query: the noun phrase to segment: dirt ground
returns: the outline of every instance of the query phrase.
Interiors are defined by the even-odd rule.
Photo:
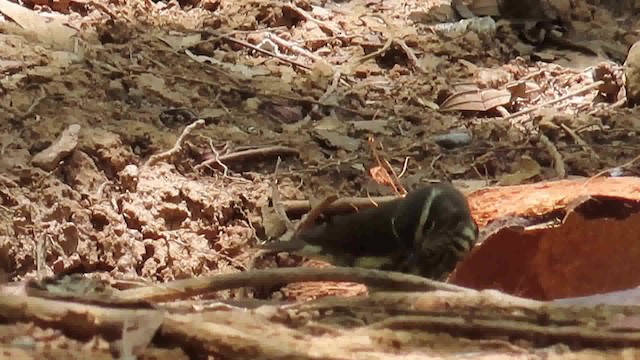
[[[0,273],[3,282],[80,272],[120,289],[204,275],[245,271],[258,241],[281,235],[285,229],[271,208],[271,185],[278,155],[282,159],[277,175],[282,200],[321,199],[325,195],[354,196],[394,195],[393,188],[376,180],[377,159],[387,160],[408,190],[429,181],[451,180],[466,193],[487,185],[509,185],[588,176],[625,164],[640,154],[640,111],[619,100],[621,69],[629,48],[640,38],[638,5],[630,1],[505,1],[501,16],[455,28],[456,14],[447,0],[320,1],[212,0],[178,2],[75,0],[1,4],[5,20],[0,25]],[[306,299],[327,295],[352,295],[364,292],[363,286],[346,284],[334,287],[292,286],[258,295],[263,298]],[[292,256],[266,259],[259,267],[296,265],[301,260]],[[613,80],[615,91],[605,94],[590,86],[598,76]],[[222,299],[239,298],[240,290],[225,290],[210,296]],[[620,167],[618,175],[638,175],[639,165]],[[182,145],[157,161],[148,159],[177,145]],[[186,126],[204,119],[179,140]],[[482,11],[467,0],[469,10]],[[542,107],[520,116],[518,111]]]

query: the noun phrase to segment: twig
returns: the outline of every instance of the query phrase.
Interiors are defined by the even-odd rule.
[[[630,167],[632,165],[639,160],[640,160],[640,155],[638,155],[631,160],[619,166],[612,168],[607,169],[597,173],[585,181],[584,186],[592,180],[596,178],[611,172],[612,171],[616,169],[622,169]]]
[[[398,178],[402,178],[402,177],[405,173],[407,169],[408,165],[409,157],[407,156],[404,161],[403,166],[403,167],[400,174],[399,173]]]
[[[11,187],[14,188],[20,188],[20,187],[17,183],[6,176],[1,174],[0,175],[0,182],[1,182],[5,183],[3,185],[7,188]]]
[[[238,87],[240,84],[239,80],[233,75],[229,73],[221,66],[214,61],[214,59],[205,55],[197,55],[192,52],[188,49],[184,49],[183,51],[189,58],[198,63],[219,74]]]
[[[430,292],[406,292],[386,291],[369,293],[366,297],[334,298],[324,298],[282,306],[288,309],[294,309],[302,311],[321,311],[337,307],[342,308],[350,307],[367,308],[390,308],[400,306],[406,306],[419,313],[423,313],[428,311],[474,309],[480,308],[487,311],[498,310],[505,307],[534,310],[544,306],[547,302],[529,299],[516,296],[490,289],[485,290],[454,292],[437,290]]]
[[[389,162],[385,159],[381,157],[376,148],[376,143],[372,136],[368,140],[372,154],[378,165],[377,169],[382,169],[384,177],[383,179],[377,178],[373,172],[375,168],[370,170],[372,176],[374,180],[379,183],[386,182],[385,186],[386,185],[391,185],[395,193],[401,196],[407,195],[407,192],[404,188],[400,182],[398,177],[395,171]],[[382,147],[381,143],[378,144]]]
[[[162,284],[124,290],[117,293],[117,297],[122,301],[170,301],[222,290],[245,287],[271,286],[284,283],[333,281],[334,282],[356,282],[380,289],[421,291],[438,290],[475,292],[475,290],[465,288],[408,274],[359,268],[338,267],[328,268],[312,268],[296,267],[292,268],[267,269],[227,274],[221,274],[173,281]]]
[[[419,60],[413,51],[406,43],[403,39],[397,38],[395,38],[395,42],[400,46],[407,55],[408,58],[412,66],[419,71],[423,73],[427,72],[420,66]]]
[[[258,158],[262,158],[278,156],[299,156],[299,151],[293,148],[284,146],[270,146],[272,147],[259,148],[235,152],[228,154],[222,155],[216,158],[209,159],[193,167],[197,169],[219,162],[227,163],[248,160],[253,160]]]
[[[249,48],[262,53],[269,56],[286,63],[292,64],[299,67],[303,68],[307,70],[311,70],[312,68],[311,66],[289,59],[284,56],[277,54],[259,47],[244,41],[230,37],[222,37],[224,39]]]
[[[113,183],[109,180],[105,180],[107,181],[102,182],[96,191],[96,199],[100,199],[103,197],[104,193],[105,190],[107,186],[112,184]]]
[[[550,106],[567,99],[591,90],[600,86],[604,84],[604,81],[596,81],[596,82],[570,93],[553,100],[546,102],[530,108],[519,111],[508,116],[502,118],[502,120],[509,120],[519,116],[533,112],[538,110],[546,106]]]
[[[227,178],[228,172],[229,170],[227,166],[219,160],[220,156],[220,154],[217,150],[213,144],[213,140],[209,137],[208,140],[210,148],[214,155],[214,161],[223,168],[223,176]]]
[[[295,227],[287,215],[286,212],[282,206],[280,195],[278,187],[278,179],[277,181],[279,166],[282,158],[278,157],[276,163],[273,175],[273,179],[271,183],[272,197],[272,201],[274,209],[281,221],[283,221],[288,231],[295,231]]]
[[[274,34],[267,33],[265,38],[270,40],[274,43],[280,46],[288,49],[293,52],[303,56],[307,57],[312,60],[323,64],[327,66],[333,70],[333,66],[327,61],[321,57],[311,52],[292,42],[285,40]]]
[[[322,209],[322,213],[332,215],[351,212],[356,210],[374,207],[385,203],[391,201],[398,199],[398,196],[381,196],[373,197],[370,196],[366,197],[346,197],[340,198],[332,202]],[[311,211],[314,205],[308,200],[288,200],[281,202],[288,216],[295,217],[300,216]],[[463,193],[468,193],[468,191],[461,189]]]
[[[443,157],[445,156],[442,154],[440,154],[433,158],[430,164],[430,168],[433,170],[435,169],[435,165],[437,161]]]
[[[361,57],[353,61],[353,66],[364,62],[370,59],[375,58],[380,55],[384,53],[389,49],[392,44],[394,40],[394,35],[390,32],[391,24],[387,20],[387,19],[379,15],[373,15],[371,16],[381,19],[385,25],[389,30],[387,36],[387,40],[383,46],[383,47],[371,53]]]
[[[35,240],[34,253],[34,257],[36,260],[36,269],[37,279],[41,280],[47,276],[46,270],[49,269],[46,263],[46,258],[48,241],[49,239],[47,234],[43,233],[33,239]],[[33,232],[35,237],[35,230],[34,232]]]
[[[110,17],[115,20],[118,19],[122,19],[126,20],[127,23],[133,23],[133,21],[128,15],[124,14],[117,14],[113,11],[106,5],[98,1],[97,1],[92,0],[87,3],[94,7],[99,11],[101,11],[105,13]]]
[[[539,137],[539,141],[543,144],[553,159],[554,161],[554,167],[557,173],[559,178],[564,179],[566,175],[565,165],[562,156],[559,152],[554,144],[550,141],[546,135],[540,133]]]
[[[334,72],[332,83],[327,88],[323,94],[320,98],[317,103],[315,103],[311,110],[301,121],[297,122],[294,126],[295,128],[299,128],[306,124],[311,120],[312,114],[318,112],[321,103],[326,102],[330,95],[335,92],[339,84],[341,77],[341,71],[338,70]]]
[[[321,214],[325,212],[328,207],[338,199],[337,195],[331,195],[326,197],[319,203],[312,208],[308,213],[304,215],[300,222],[297,224],[296,229],[294,235],[313,226],[316,220]]]
[[[144,166],[151,166],[162,160],[172,157],[182,149],[182,145],[187,135],[189,135],[195,128],[203,126],[205,123],[205,119],[200,119],[185,127],[185,128],[173,147],[167,151],[157,154],[152,155],[147,161]]]

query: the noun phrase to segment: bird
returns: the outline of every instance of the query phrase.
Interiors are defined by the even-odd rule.
[[[332,216],[327,222],[302,231],[290,240],[268,242],[257,247],[267,253],[285,252],[326,261],[336,266],[354,267],[403,272],[437,280],[441,280],[454,270],[458,262],[471,250],[478,238],[478,227],[472,216],[468,202],[463,193],[447,182],[427,185],[408,193],[405,197],[392,200],[373,207],[349,214]]]

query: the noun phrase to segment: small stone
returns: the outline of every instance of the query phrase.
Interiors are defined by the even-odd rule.
[[[78,138],[81,126],[77,124],[73,124],[66,128],[62,133],[58,139],[47,148],[35,155],[32,160],[32,164],[47,171],[51,171],[55,169],[61,161],[72,153],[78,145]]]
[[[136,191],[139,180],[139,168],[133,164],[129,164],[119,173],[119,177],[121,185],[124,189],[132,192]]]
[[[445,148],[449,149],[464,146],[470,144],[472,140],[472,136],[469,132],[465,131],[455,131],[446,134],[438,135],[434,136],[433,141],[438,145]]]
[[[640,104],[640,42],[636,42],[631,48],[628,53],[627,58],[624,64],[624,73],[626,81],[625,83],[628,100],[631,105]]]

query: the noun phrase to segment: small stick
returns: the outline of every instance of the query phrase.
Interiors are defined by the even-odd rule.
[[[227,40],[234,43],[241,45],[259,52],[272,57],[283,62],[287,63],[303,68],[307,70],[311,70],[312,68],[311,66],[289,59],[284,56],[277,54],[254,45],[244,41],[230,37],[223,37],[223,39]]]
[[[324,198],[320,203],[316,205],[305,215],[303,217],[296,227],[296,231],[294,235],[301,231],[305,230],[313,226],[316,220],[321,214],[325,212],[328,207],[338,199],[337,195],[331,195]]]
[[[386,52],[391,46],[394,41],[395,37],[391,30],[391,24],[385,16],[375,14],[370,16],[380,19],[384,24],[388,30],[387,39],[384,45],[379,49],[371,53],[354,60],[352,66],[362,63],[370,59],[375,58],[380,55]],[[366,16],[368,15],[363,15],[359,17],[362,21],[362,17]]]
[[[629,167],[639,160],[640,160],[640,155],[638,155],[631,160],[621,165],[614,168],[610,168],[602,171],[589,178],[589,179],[585,181],[584,186],[592,180],[596,178],[606,174],[616,169],[621,168],[623,169]]]
[[[362,111],[341,106],[335,103],[329,103],[324,101],[287,95],[283,94],[271,93],[270,94],[264,93],[258,93],[254,96],[260,97],[273,98],[277,98],[295,102],[300,103],[314,104],[317,105],[336,109],[352,114],[360,116],[366,119],[370,119],[374,118],[378,111],[372,114]],[[334,78],[335,80],[335,73]]]
[[[408,166],[408,162],[410,158],[407,156],[404,161],[403,166],[403,167],[400,174],[399,173],[398,178],[402,178],[403,177],[406,171]]]
[[[300,121],[296,125],[297,129],[308,123],[311,120],[312,114],[317,113],[321,103],[323,103],[328,99],[330,95],[336,91],[341,79],[341,72],[342,71],[338,70],[334,72],[332,83],[327,88],[323,95],[320,98],[317,103],[315,103],[310,112]]]
[[[272,197],[272,201],[274,209],[279,218],[283,221],[288,231],[295,231],[295,227],[287,215],[286,212],[282,206],[278,187],[278,183],[277,179],[279,167],[282,159],[278,156],[275,167],[273,175],[273,180],[271,183]]]
[[[384,170],[383,174],[385,178],[381,179],[372,176],[376,182],[381,183],[380,179],[388,183],[383,185],[389,185],[393,188],[395,193],[401,196],[405,196],[408,192],[404,188],[400,182],[398,177],[395,171],[389,162],[381,156],[376,148],[376,143],[373,137],[370,137],[368,140],[372,154],[378,165],[378,168]],[[378,143],[381,147],[382,147],[382,143]]]
[[[420,66],[419,60],[413,51],[406,43],[403,39],[397,38],[393,40],[395,41],[395,43],[399,45],[407,55],[408,59],[409,59],[412,66],[420,72],[425,73],[427,72]]]
[[[439,290],[461,292],[475,292],[475,290],[424,278],[419,276],[396,272],[357,268],[344,267],[320,268],[294,267],[290,268],[265,269],[234,273],[221,274],[178,280],[166,283],[119,291],[116,296],[121,301],[143,301],[162,302],[175,300],[222,290],[245,287],[271,286],[284,283],[311,282],[356,282],[380,289],[422,291]]]
[[[278,45],[288,49],[295,53],[306,57],[316,62],[319,62],[325,64],[333,70],[333,66],[323,58],[311,52],[292,42],[283,39],[276,35],[269,33],[267,33],[265,37],[273,42]]]
[[[205,123],[205,119],[200,119],[185,127],[185,128],[173,147],[167,151],[157,154],[152,155],[143,166],[151,166],[157,163],[162,160],[164,160],[173,156],[180,151],[187,135],[189,135],[195,128],[203,126]]]
[[[526,109],[525,109],[502,118],[502,120],[509,120],[519,116],[533,112],[547,106],[553,105],[557,103],[583,93],[591,90],[600,86],[604,84],[604,81],[596,81],[596,82],[570,93],[545,103]]]
[[[217,151],[215,147],[211,138],[208,138],[209,145],[212,152],[213,152],[214,156],[213,160],[219,165],[223,168],[223,177],[227,177],[229,170],[227,166],[219,160],[220,156],[220,152]],[[226,144],[225,147],[226,149]]]
[[[284,146],[271,146],[269,147],[252,149],[225,154],[213,159],[209,159],[193,167],[197,169],[216,163],[221,162],[227,163],[253,159],[254,158],[263,158],[277,156],[299,156],[299,151],[293,148]]]

